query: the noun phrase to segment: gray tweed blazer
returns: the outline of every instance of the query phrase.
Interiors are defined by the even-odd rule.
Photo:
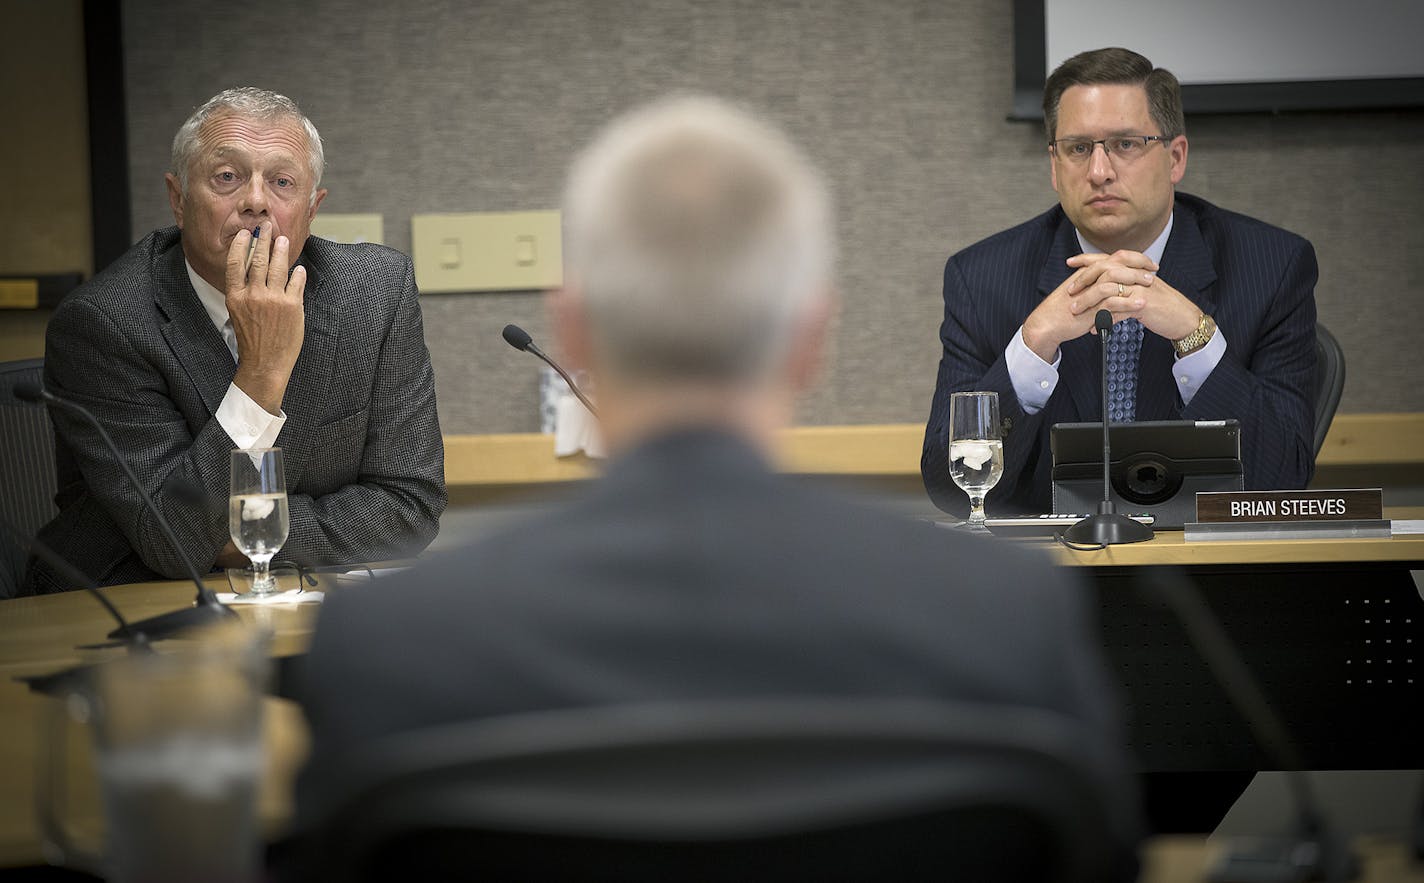
[[[312,236],[299,259],[309,272],[305,295],[305,339],[282,405],[289,418],[275,442],[285,450],[291,522],[289,538],[278,558],[307,564],[350,563],[415,554],[432,541],[446,500],[434,381],[410,258],[385,246],[335,244]],[[108,430],[200,569],[209,569],[228,538],[227,495],[231,440],[214,416],[235,372],[234,360],[189,283],[177,228],[165,228],[146,236],[113,264],[61,301],[47,328],[45,378],[48,390],[91,408]],[[92,427],[66,410],[50,408],[56,431],[59,516],[42,530],[39,537],[103,585],[184,575],[184,567]],[[26,588],[35,594],[73,588],[32,560]]]

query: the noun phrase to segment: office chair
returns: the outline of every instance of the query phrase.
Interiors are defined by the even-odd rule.
[[[708,702],[568,709],[478,720],[389,737],[329,767],[326,823],[305,845],[312,864],[299,878],[340,880],[757,881],[1100,881],[1131,878],[1137,869],[1126,838],[1114,833],[1113,809],[1122,810],[1079,753],[1084,740],[1075,721],[1036,709],[892,699],[845,698]]]
[[[1341,398],[1345,380],[1345,359],[1342,347],[1324,325],[1317,322],[1315,348],[1317,357],[1315,375],[1315,398],[1314,453],[1318,457]]]
[[[31,538],[58,513],[53,502],[57,487],[54,451],[54,435],[45,407],[19,401],[13,394],[14,387],[21,383],[42,383],[43,359],[29,359],[0,363],[0,489],[0,516]],[[0,528],[0,598],[15,597],[23,580],[27,555],[9,531]]]

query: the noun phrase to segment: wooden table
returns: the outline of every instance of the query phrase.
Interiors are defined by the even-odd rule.
[[[44,726],[55,700],[35,693],[15,678],[52,673],[73,666],[101,662],[125,651],[117,649],[75,650],[77,645],[103,642],[114,624],[96,601],[84,591],[0,601],[0,759],[0,868],[43,864],[34,810],[36,771],[43,757]],[[267,762],[260,798],[261,814],[269,833],[276,834],[291,815],[291,783],[307,752],[306,731],[299,709],[290,701],[270,697],[266,704],[265,735]],[[233,607],[246,622],[272,630],[272,653],[281,656],[304,652],[320,604]],[[189,582],[161,582],[109,587],[104,590],[126,617],[135,620],[191,605],[196,591]],[[225,579],[208,583],[216,591],[228,591]],[[81,783],[80,791],[92,791],[92,783]]]
[[[1102,568],[1154,566],[1201,567],[1239,566],[1266,568],[1284,565],[1325,565],[1363,562],[1410,567],[1424,567],[1424,534],[1399,535],[1390,538],[1312,539],[1288,540],[1185,542],[1183,531],[1158,531],[1152,540],[1141,543],[1112,546],[1104,550],[1085,552],[1071,550],[1054,543],[1041,541],[1058,564]],[[1387,515],[1424,518],[1424,509],[1389,509]]]
[[[1198,836],[1166,836],[1149,839],[1142,854],[1143,870],[1138,883],[1201,883],[1222,851],[1223,844],[1216,839]],[[1394,838],[1380,836],[1360,837],[1353,845],[1362,864],[1362,874],[1357,883],[1424,883],[1424,866],[1416,862],[1408,855],[1405,844]]]
[[[0,758],[0,868],[42,862],[33,810],[34,768],[40,757],[40,723],[50,701],[13,679],[107,658],[120,651],[78,651],[75,646],[100,641],[113,626],[100,606],[84,592],[0,601]],[[1096,575],[1136,575],[1164,566],[1181,566],[1208,576],[1231,573],[1288,572],[1337,568],[1381,567],[1392,573],[1424,563],[1424,536],[1401,536],[1386,540],[1367,540],[1183,543],[1180,533],[1164,532],[1151,542],[1091,553],[1052,551],[1063,564],[1086,567]],[[267,704],[268,765],[261,798],[262,814],[270,832],[277,833],[291,814],[291,782],[306,753],[306,731],[299,712],[289,701],[273,698]],[[320,606],[316,603],[296,606],[235,608],[245,620],[273,630],[273,654],[282,657],[303,653]],[[136,619],[172,610],[190,603],[195,592],[189,583],[169,582],[112,587],[105,590],[126,616]],[[1110,623],[1106,638],[1130,640],[1146,627],[1135,618]],[[1363,591],[1359,586],[1339,585],[1340,599]],[[223,591],[227,586],[214,579],[212,588]],[[1180,692],[1184,685],[1178,684],[1169,689]],[[1341,726],[1358,723],[1346,718]],[[1146,879],[1182,879],[1152,876]]]

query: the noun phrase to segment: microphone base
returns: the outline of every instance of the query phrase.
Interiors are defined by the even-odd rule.
[[[131,623],[130,631],[144,634],[149,640],[160,640],[178,633],[201,628],[237,618],[237,614],[227,606],[215,602],[210,604],[200,604]],[[116,629],[107,636],[114,639],[127,637],[122,629]]]
[[[1114,545],[1135,543],[1149,540],[1154,537],[1153,529],[1124,515],[1114,512],[1100,513],[1085,518],[1065,530],[1063,536],[1068,541],[1080,544]]]

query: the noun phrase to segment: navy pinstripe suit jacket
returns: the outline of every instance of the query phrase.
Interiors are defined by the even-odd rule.
[[[1187,406],[1183,406],[1172,373],[1173,351],[1168,340],[1147,332],[1140,355],[1137,420],[1236,418],[1241,424],[1245,484],[1248,489],[1304,488],[1314,470],[1312,446],[1316,259],[1311,243],[1296,235],[1179,192],[1175,201],[1173,227],[1157,274],[1213,318],[1229,343],[1224,357]],[[943,353],[922,452],[921,474],[931,499],[944,511],[967,512],[967,497],[953,483],[947,466],[950,392],[989,389],[999,393],[1001,416],[1007,420],[1004,475],[986,503],[997,514],[1048,512],[1051,506],[1051,456],[1048,430],[1057,422],[1100,421],[1100,355],[1098,338],[1089,334],[1061,345],[1060,380],[1044,409],[1027,415],[1017,401],[1003,352],[1030,312],[1071,274],[1065,259],[1081,251],[1072,225],[1059,206],[1035,218],[977,243],[948,259],[944,275]]]
[[[309,564],[362,562],[415,554],[434,538],[445,503],[443,444],[437,417],[433,373],[424,337],[410,258],[383,246],[338,244],[311,236],[298,261],[309,271],[304,295],[305,335],[282,405],[289,417],[275,443],[284,449],[290,509],[290,536],[277,558]],[[176,227],[153,232],[60,304],[47,327],[45,375],[47,389],[92,409],[110,433],[200,569],[209,568],[228,538],[227,509],[230,438],[214,416],[236,371],[232,355],[191,287]],[[59,516],[41,531],[40,538],[102,584],[185,576],[184,567],[90,425],[64,409],[49,409],[55,425]],[[72,587],[34,559],[30,563],[28,592],[43,593]]]

